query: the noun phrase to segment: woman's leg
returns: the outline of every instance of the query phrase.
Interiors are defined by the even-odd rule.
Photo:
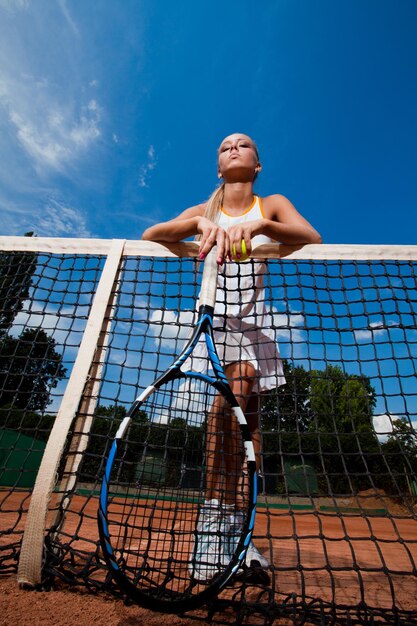
[[[222,396],[218,393],[210,409],[207,422],[206,455],[206,501],[199,511],[196,532],[196,539],[193,551],[190,556],[189,569],[191,576],[197,580],[208,580],[227,566],[241,533],[241,519],[239,511],[248,491],[242,479],[242,467],[243,453],[241,443],[240,427]],[[224,369],[239,404],[244,412],[255,381],[255,371],[251,363],[232,363]]]
[[[206,504],[200,509],[197,530],[196,545],[190,560],[189,570],[192,576],[198,580],[206,580],[214,576],[223,568],[227,566],[241,536],[242,512],[248,492],[248,487],[242,475],[242,459],[241,438],[236,418],[226,408],[223,398],[218,394],[210,410],[207,425],[206,456],[207,479]],[[229,364],[225,369],[232,390],[245,414],[254,444],[257,470],[260,466],[261,440],[259,426],[260,404],[260,395],[252,395],[256,372],[251,362]],[[268,560],[260,554],[251,541],[246,556],[246,565],[267,568],[269,564]],[[255,578],[254,582],[267,584],[270,578]]]
[[[252,394],[248,400],[246,408],[246,418],[251,434],[255,452],[256,464],[256,468],[258,472],[261,468],[261,441],[260,424],[261,396],[258,394]],[[252,540],[248,547],[245,560],[247,566],[266,569],[270,566],[268,559],[259,552]],[[265,584],[269,584],[269,578],[266,573],[261,576],[258,582]]]
[[[256,460],[256,468],[259,472],[261,465],[261,441],[260,424],[261,396],[258,394],[252,394],[247,401],[245,415],[251,435],[254,447]]]
[[[219,395],[215,399],[208,418],[206,451],[207,455],[207,485],[206,496],[207,500],[215,499],[225,504],[238,505],[244,497],[245,488],[241,479],[241,440],[238,423],[234,415],[226,409],[224,399]],[[254,404],[250,400],[251,394],[255,381],[255,370],[251,362],[240,362],[230,364],[224,369],[232,390],[244,412],[251,406],[253,411]],[[249,426],[255,437],[255,451],[259,459],[260,450],[259,427],[253,428],[258,420],[256,415],[251,415],[248,422]]]

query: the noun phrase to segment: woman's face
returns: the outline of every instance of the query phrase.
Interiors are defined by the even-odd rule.
[[[236,133],[226,137],[221,143],[218,152],[218,170],[219,176],[225,178],[234,178],[239,175],[246,179],[253,180],[261,168],[255,144],[249,136],[240,133]]]

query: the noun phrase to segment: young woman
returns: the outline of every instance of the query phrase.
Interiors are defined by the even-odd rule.
[[[153,226],[144,232],[143,239],[156,241],[177,242],[194,235],[199,239],[199,255],[202,261],[213,247],[217,245],[217,261],[220,266],[214,324],[215,338],[220,358],[231,386],[246,416],[254,443],[258,467],[260,463],[260,435],[259,428],[260,394],[285,383],[281,361],[270,315],[265,306],[263,278],[266,272],[265,262],[235,263],[231,258],[244,259],[244,246],[249,257],[254,245],[276,241],[289,244],[321,243],[320,235],[297,211],[290,201],[281,195],[272,195],[261,199],[253,193],[253,185],[261,169],[257,147],[252,139],[244,134],[236,133],[226,137],[221,143],[218,152],[218,177],[223,180],[207,202],[187,209],[170,221]],[[206,501],[200,512],[197,529],[198,547],[194,549],[190,572],[198,580],[210,579],[229,562],[228,552],[233,551],[233,545],[222,545],[213,532],[215,528],[231,537],[239,537],[239,503],[226,493],[235,494],[238,490],[233,474],[227,467],[221,471],[221,460],[216,453],[216,422],[221,411],[214,405],[209,416],[207,443],[207,480]],[[251,542],[247,552],[246,563],[249,567],[255,561],[257,566],[267,568],[270,564]],[[205,364],[205,347],[203,341],[192,368],[203,371]],[[238,427],[231,419],[227,443],[233,453],[234,433]]]

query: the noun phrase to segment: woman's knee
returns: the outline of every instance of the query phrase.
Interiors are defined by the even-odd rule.
[[[232,363],[226,366],[225,372],[229,380],[244,380],[248,382],[253,384],[256,375],[256,371],[252,363],[247,361],[239,362]]]

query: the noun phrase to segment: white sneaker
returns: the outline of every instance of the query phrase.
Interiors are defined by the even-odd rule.
[[[246,564],[249,568],[254,560],[257,565],[264,569],[270,568],[270,564],[268,560],[265,556],[261,555],[257,548],[255,546],[252,541],[249,544],[246,555],[245,560]]]
[[[196,537],[194,549],[190,556],[188,568],[192,578],[199,581],[208,581],[225,569],[230,561],[225,543],[229,528],[228,520],[228,516],[219,504],[218,500],[214,499],[206,502],[200,509],[196,531]]]
[[[243,524],[243,512],[239,511],[236,511],[229,516],[229,529],[228,550],[229,558],[231,559],[235,551],[240,538]],[[252,561],[257,561],[257,565],[264,569],[268,568],[270,564],[266,557],[262,556],[252,541],[250,541],[244,561],[245,564],[249,567]]]
[[[243,512],[239,511],[235,511],[228,515],[228,521],[229,529],[228,527],[227,546],[227,551],[230,561],[235,552],[239,541],[241,537],[242,530],[243,524]]]

